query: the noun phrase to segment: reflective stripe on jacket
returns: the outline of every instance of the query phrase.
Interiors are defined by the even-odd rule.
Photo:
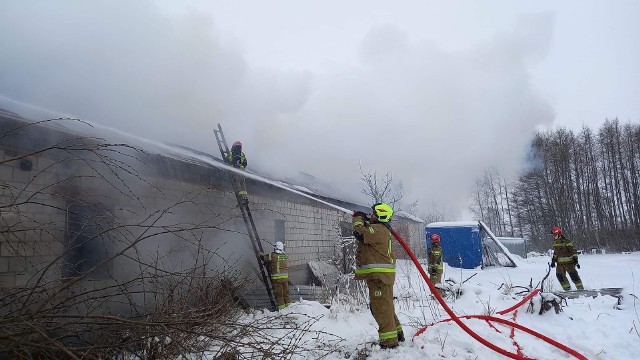
[[[429,272],[443,272],[443,257],[442,250],[441,246],[437,245],[432,245],[429,254],[428,262],[428,266]]]
[[[284,279],[288,279],[288,256],[283,253],[279,253],[273,252],[271,253],[262,255],[262,258],[268,263],[269,271],[272,280]]]
[[[552,261],[556,262],[559,264],[564,264],[576,262],[578,261],[578,256],[575,250],[573,242],[561,235],[558,239],[554,239],[553,246],[553,254]]]
[[[227,161],[234,166],[244,169],[247,165],[247,160],[245,155],[243,151],[239,153],[233,151],[229,151],[227,154]]]
[[[396,265],[396,260],[393,254],[392,245],[392,236],[390,231],[383,224],[377,223],[369,224],[360,216],[355,216],[352,223],[353,230],[363,240],[357,242],[355,280],[374,279],[379,279],[388,284],[393,284],[395,279]]]

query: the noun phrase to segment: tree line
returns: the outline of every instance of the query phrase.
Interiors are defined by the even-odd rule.
[[[550,228],[556,225],[562,227],[565,236],[575,241],[577,249],[600,248],[615,252],[640,250],[640,124],[622,124],[616,119],[607,121],[595,132],[585,125],[578,133],[562,128],[536,133],[531,143],[527,161],[527,168],[514,180],[509,180],[495,169],[488,170],[476,183],[471,209],[475,215],[489,225],[498,236],[515,236],[527,239],[529,250],[543,251],[551,247]]]

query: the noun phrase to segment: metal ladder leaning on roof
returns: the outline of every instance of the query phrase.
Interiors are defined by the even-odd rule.
[[[259,254],[264,252],[263,250],[262,243],[259,236],[247,202],[245,200],[239,193],[236,183],[233,179],[234,174],[230,172],[230,178],[237,201],[245,224],[247,228],[249,238],[250,238],[259,268],[261,277],[270,300],[271,305],[274,310],[277,309],[273,293],[270,275],[267,267],[260,258]],[[227,162],[227,156],[229,153],[229,149],[220,124],[218,124],[218,129],[213,131],[215,135],[223,161]]]

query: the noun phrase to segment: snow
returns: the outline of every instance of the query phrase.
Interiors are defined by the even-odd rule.
[[[427,228],[438,227],[463,227],[461,226],[468,227],[478,227],[480,222],[476,221],[458,221],[456,222],[437,222],[431,223],[426,226]]]
[[[366,348],[370,350],[369,359],[507,359],[474,339],[453,322],[434,323],[449,317],[435,300],[430,299],[428,289],[411,261],[400,259],[395,288],[396,310],[408,340],[395,349],[383,350],[371,343],[377,341],[377,326],[365,304],[356,304],[343,301],[334,301],[330,309],[312,301],[298,301],[281,312],[257,311],[247,317],[286,317],[296,324],[308,323],[312,319],[313,324],[299,343],[306,349],[303,353],[293,355],[292,359],[320,358],[327,359],[355,359],[358,351]],[[622,287],[624,299],[619,306],[616,298],[610,296],[586,297],[568,299],[561,313],[557,314],[552,310],[539,316],[540,296],[535,296],[532,301],[537,307],[533,313],[526,312],[528,303],[518,309],[516,322],[565,345],[589,359],[637,359],[640,352],[640,301],[634,296],[637,292],[634,276],[640,269],[640,252],[628,254],[584,255],[580,257],[581,268],[579,272],[587,289]],[[464,293],[457,299],[448,298],[447,303],[457,315],[492,315],[512,320],[514,313],[497,316],[497,311],[509,308],[525,296],[514,294],[521,289],[510,286],[527,286],[532,279],[534,288],[547,272],[548,256],[525,259],[514,257],[518,268],[458,269],[445,266],[444,279],[453,278],[458,284],[469,278],[461,287]],[[537,359],[574,359],[575,357],[517,329],[514,338],[525,356]],[[482,320],[468,319],[463,321],[484,339],[514,354],[517,349],[509,336],[511,328],[493,322],[493,328]],[[545,291],[560,291],[559,284],[553,271],[545,283]],[[433,324],[421,335],[412,339],[413,334],[423,326]],[[544,297],[553,298],[553,294],[545,293]]]
[[[479,343],[452,322],[435,323],[449,317],[439,304],[430,298],[427,288],[411,261],[399,260],[395,289],[397,314],[403,325],[407,341],[394,350],[382,350],[368,343],[377,341],[377,326],[366,305],[348,301],[341,297],[334,301],[330,310],[317,302],[299,301],[281,312],[257,311],[246,316],[245,321],[250,322],[258,318],[277,318],[283,315],[293,324],[311,324],[307,333],[301,334],[284,331],[273,336],[295,337],[308,351],[293,355],[293,359],[321,358],[329,360],[354,358],[357,351],[366,348],[371,350],[370,359],[501,359],[505,358]],[[617,299],[611,296],[585,297],[569,299],[559,315],[551,311],[541,315],[526,312],[526,304],[518,310],[516,322],[541,333],[577,351],[589,359],[636,359],[640,353],[640,304],[636,296],[635,274],[640,268],[640,253],[585,255],[580,256],[580,274],[587,289],[622,287],[624,299],[621,305],[617,305]],[[446,301],[457,315],[492,314],[516,304],[522,297],[509,290],[511,286],[527,286],[532,279],[534,287],[546,273],[549,256],[540,256],[524,259],[513,256],[518,268],[454,269],[445,264],[444,279],[451,278],[459,282],[470,279],[460,287],[464,294],[459,298]],[[538,359],[570,359],[572,356],[532,336],[516,331],[515,339],[526,356]],[[483,338],[511,352],[517,351],[509,336],[510,328],[497,324],[491,327],[483,320],[462,320]],[[160,144],[147,142],[145,148],[153,146],[163,153],[197,161],[233,172],[239,171],[205,156]],[[347,213],[351,211],[317,199],[307,194],[309,190],[303,187],[293,188],[248,172],[241,172],[244,176],[259,180],[310,198]],[[466,226],[478,226],[478,221],[430,223],[427,227]],[[557,292],[560,287],[552,272],[545,286]],[[412,339],[412,335],[424,325],[431,325],[423,334]],[[539,307],[540,297],[536,295],[534,303]],[[512,313],[505,315],[504,319],[512,319]],[[543,295],[552,298],[550,294]]]

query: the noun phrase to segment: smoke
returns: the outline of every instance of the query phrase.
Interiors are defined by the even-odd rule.
[[[167,16],[151,1],[121,2],[99,1],[95,2],[69,1],[59,4],[35,2],[4,2],[0,9],[0,43],[4,44],[0,57],[0,93],[16,100],[67,113],[144,137],[192,146],[207,151],[217,150],[212,131],[216,124],[259,122],[271,120],[277,113],[296,111],[305,99],[307,75],[303,72],[255,71],[249,68],[233,42],[226,44],[216,37],[213,18],[192,11],[180,16]]]
[[[361,193],[360,166],[367,172],[392,173],[395,180],[403,182],[407,203],[419,200],[422,204],[437,203],[452,209],[465,208],[473,182],[489,166],[499,165],[505,173],[515,173],[520,166],[530,138],[537,126],[553,122],[553,110],[533,89],[529,68],[546,55],[555,22],[551,13],[522,16],[510,30],[464,50],[447,50],[433,43],[417,39],[398,25],[389,23],[371,28],[354,51],[357,63],[338,63],[322,69],[297,70],[261,67],[246,61],[241,42],[222,37],[215,18],[193,9],[177,14],[161,10],[155,2],[67,1],[62,3],[32,2],[3,2],[0,6],[0,94],[17,101],[73,115],[143,137],[182,145],[217,154],[212,130],[221,122],[228,141],[242,140],[250,168],[277,176],[295,176],[299,171],[309,174],[366,203]]]
[[[430,43],[412,43],[409,35],[396,25],[386,25],[374,28],[364,37],[358,52],[360,61],[357,66],[338,68],[315,77],[312,96],[306,106],[293,116],[281,117],[278,126],[264,132],[263,138],[272,139],[278,136],[285,141],[279,146],[279,155],[264,154],[264,158],[285,159],[297,168],[320,177],[330,178],[358,194],[362,185],[353,181],[359,179],[359,165],[367,172],[392,173],[395,180],[403,182],[407,202],[435,203],[448,209],[464,209],[475,180],[490,166],[498,167],[505,176],[513,176],[521,166],[531,137],[537,126],[551,123],[554,115],[550,105],[538,96],[532,86],[528,66],[546,55],[554,19],[548,14],[522,17],[511,33],[498,35],[477,47],[458,52],[446,51]]]

